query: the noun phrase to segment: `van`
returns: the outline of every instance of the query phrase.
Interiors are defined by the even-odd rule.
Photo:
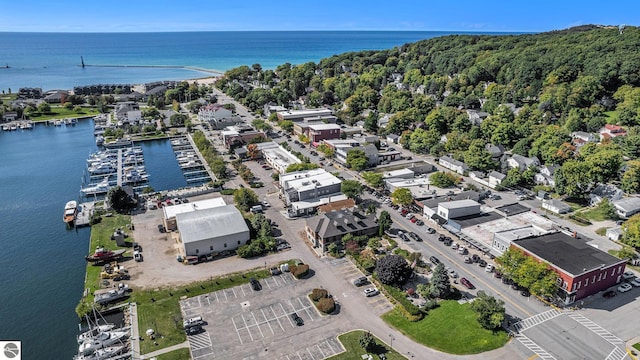
[[[255,214],[256,213],[262,213],[263,209],[263,206],[261,205],[255,205],[250,208],[250,212]]]
[[[454,242],[451,246],[451,247],[453,250],[457,250],[459,247],[459,245],[458,244]]]
[[[186,329],[197,326],[201,326],[204,325],[204,322],[201,316],[197,316],[185,320],[183,323],[184,330],[185,329]]]
[[[461,255],[465,255],[467,251],[465,247],[464,246],[460,246],[458,249],[458,253]]]

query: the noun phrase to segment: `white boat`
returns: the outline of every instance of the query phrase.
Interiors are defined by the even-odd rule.
[[[54,126],[61,126],[65,123],[61,120],[57,120],[54,122]]]
[[[63,221],[68,224],[73,224],[74,220],[75,221],[78,210],[76,201],[68,201],[65,206],[64,214],[63,217]]]
[[[81,192],[85,195],[95,195],[107,193],[111,186],[109,183],[109,179],[107,175],[104,179],[104,180],[99,183],[95,185],[86,187],[81,189]]]
[[[10,126],[8,125],[3,125],[2,128],[3,131],[10,131]]]
[[[102,332],[109,331],[115,328],[115,324],[103,324],[105,325],[100,325],[93,327],[86,331],[81,334],[78,335],[77,338],[78,345],[80,345],[86,341],[91,339],[97,335]]]
[[[92,354],[96,351],[113,345],[123,345],[124,339],[132,333],[128,330],[124,330],[116,329],[101,332],[94,336],[86,340],[79,345],[78,352],[79,354],[84,356]]]
[[[127,346],[123,344],[117,345],[105,347],[96,350],[91,354],[87,355],[83,355],[79,354],[74,357],[74,360],[103,360],[112,359],[125,352]]]
[[[23,128],[29,130],[33,129],[33,125],[29,122],[28,122],[26,123],[25,123]]]
[[[101,135],[98,135],[96,138],[96,145],[98,146],[102,146],[104,142],[105,138]]]
[[[133,146],[133,142],[131,140],[123,139],[118,139],[113,141],[104,143],[103,146],[108,149],[113,149],[128,148]]]
[[[143,182],[148,180],[148,175],[144,173],[140,172],[135,169],[133,169],[129,171],[125,171],[123,178],[123,182],[126,183],[136,183]]]
[[[111,162],[100,162],[90,166],[88,169],[89,173],[93,175],[99,175],[108,174],[112,173],[116,171],[116,169]]]
[[[10,126],[10,130],[13,131],[17,130],[17,125],[13,124]]]

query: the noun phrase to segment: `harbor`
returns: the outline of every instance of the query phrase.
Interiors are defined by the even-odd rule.
[[[146,171],[143,152],[141,146],[133,146],[133,143],[129,141],[121,141],[116,145],[109,147],[105,144],[106,149],[92,153],[87,160],[87,169],[85,175],[83,175],[83,184],[87,184],[81,188],[81,195],[84,197],[103,195],[107,193],[112,186],[131,186],[134,190],[139,191],[148,185],[149,176]]]
[[[171,145],[180,168],[182,169],[183,175],[188,186],[196,186],[206,184],[212,181],[212,176],[207,168],[206,163],[197,150],[195,146],[188,137],[184,136],[182,137],[176,137],[171,139]]]

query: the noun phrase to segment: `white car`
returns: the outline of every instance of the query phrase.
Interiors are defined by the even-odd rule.
[[[622,283],[617,289],[619,292],[623,293],[631,290],[632,288],[632,286],[626,283]]]
[[[640,287],[640,279],[637,278],[633,280],[629,283],[633,286],[636,287]]]
[[[491,264],[487,264],[486,269],[485,267],[485,272],[489,272],[489,273],[493,271],[494,270],[494,266]]]
[[[379,294],[379,292],[377,288],[371,287],[373,288],[368,288],[364,290],[364,293],[366,297],[371,297]]]

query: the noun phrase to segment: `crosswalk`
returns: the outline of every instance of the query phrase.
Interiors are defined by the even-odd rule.
[[[568,316],[587,328],[601,337],[610,343],[614,345],[622,345],[625,343],[622,340],[597,324],[578,313],[572,313],[568,315]]]
[[[552,309],[547,311],[543,312],[522,320],[518,322],[513,325],[513,330],[516,332],[523,332],[523,331],[546,321],[554,318],[563,314],[560,310]]]
[[[556,358],[551,355],[530,339],[526,336],[522,334],[517,334],[515,337],[518,341],[526,347],[533,352],[539,357],[544,360],[556,360]]]
[[[628,354],[625,350],[621,348],[616,346],[611,353],[607,356],[606,360],[622,360],[626,358]]]
[[[205,331],[205,332],[198,334],[188,336],[188,339],[192,350],[199,350],[205,348],[211,347],[212,346],[212,342],[209,333]]]

